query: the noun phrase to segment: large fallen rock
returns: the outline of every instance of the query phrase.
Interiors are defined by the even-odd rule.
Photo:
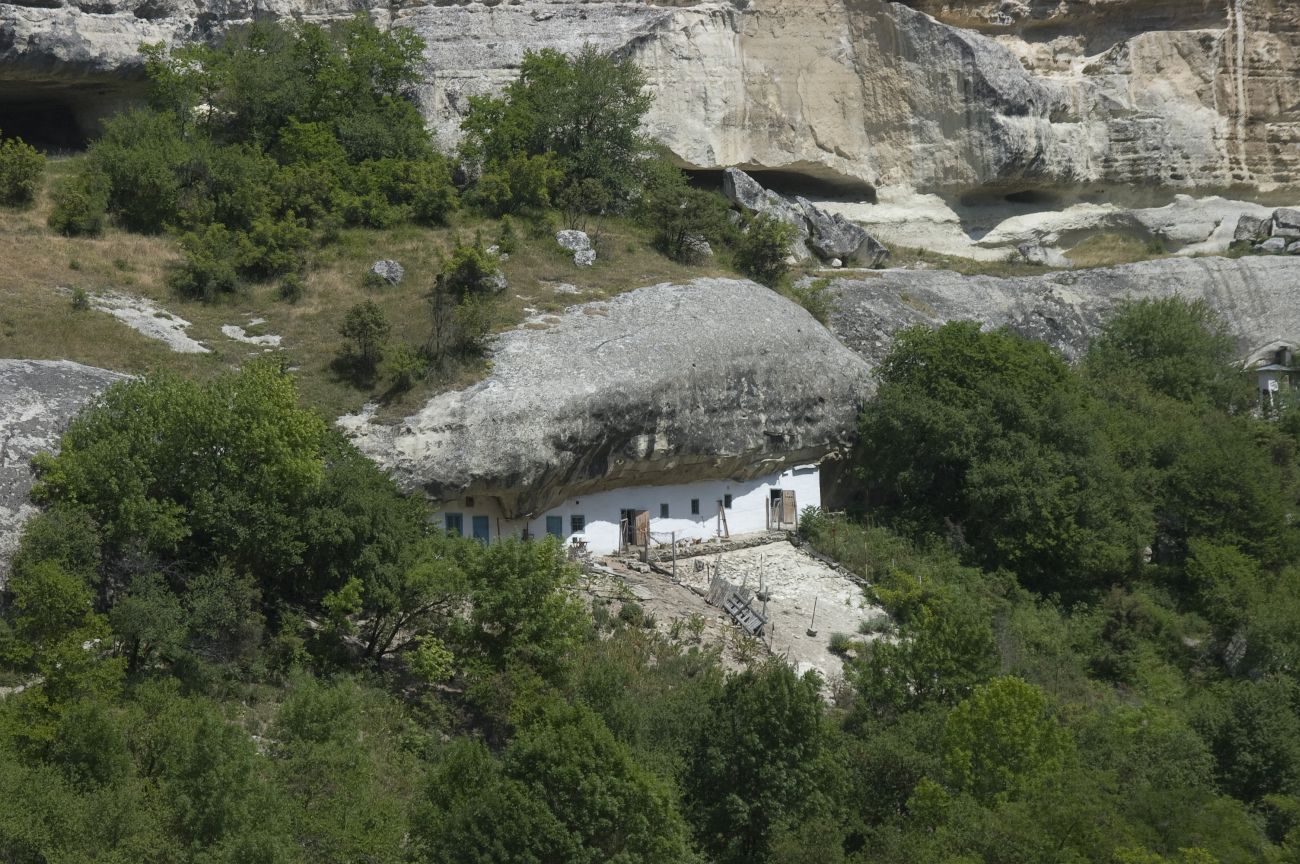
[[[752,478],[779,468],[815,461],[849,441],[859,407],[869,390],[867,363],[842,345],[801,307],[750,281],[702,278],[685,285],[660,284],[567,310],[550,329],[521,328],[502,335],[492,351],[492,375],[466,390],[438,395],[417,414],[396,425],[379,425],[358,414],[339,420],[361,449],[391,471],[404,489],[422,489],[439,501],[470,493],[499,495],[506,518],[538,513],[565,497],[623,486],[715,478]]]
[[[732,167],[723,171],[723,194],[736,206],[748,212],[765,214],[795,227],[798,233],[791,245],[791,253],[798,261],[810,257],[809,248],[825,261],[840,259],[842,263],[858,263],[877,268],[889,255],[888,250],[865,230],[838,213],[829,213],[802,196],[789,198],[766,188],[742,170]]]
[[[1242,361],[1256,359],[1277,343],[1300,344],[1300,259],[1286,257],[1247,257],[1243,258],[1163,259],[1118,267],[1056,272],[1029,277],[1007,278],[962,275],[948,271],[885,271],[874,277],[837,279],[833,284],[837,304],[831,320],[832,331],[874,367],[885,358],[895,333],[913,324],[936,325],[953,320],[975,320],[992,327],[1006,326],[1028,337],[1047,342],[1077,360],[1108,315],[1122,300],[1175,296],[1203,300],[1226,321],[1238,338]]]
[[[29,461],[38,452],[55,449],[67,422],[96,396],[124,375],[67,361],[0,360],[0,587],[4,582],[10,557],[17,547],[22,524],[36,512],[27,497],[34,480]]]

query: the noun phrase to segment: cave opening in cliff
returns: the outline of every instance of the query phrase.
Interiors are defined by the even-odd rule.
[[[42,150],[55,151],[83,149],[86,143],[86,138],[76,121],[76,115],[70,106],[54,103],[32,104],[0,103],[0,130],[6,138],[17,137]]]
[[[129,84],[71,84],[63,82],[37,82],[25,80],[0,81],[0,131],[6,137],[20,137],[29,144],[48,152],[64,152],[81,150],[100,132],[102,121],[114,113],[140,101],[139,89]]]
[[[821,168],[815,171],[793,170],[756,169],[739,166],[765,188],[789,196],[799,195],[816,200],[877,203],[877,193],[875,187],[864,181]],[[691,182],[699,188],[722,189],[723,171],[686,169]]]

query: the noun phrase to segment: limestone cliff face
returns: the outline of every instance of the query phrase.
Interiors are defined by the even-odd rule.
[[[390,470],[404,489],[421,489],[439,501],[466,494],[497,495],[508,518],[538,513],[565,497],[622,486],[714,478],[747,478],[819,459],[847,443],[854,431],[857,412],[870,390],[866,363],[840,343],[805,311],[767,288],[741,280],[698,279],[687,285],[662,284],[570,309],[547,329],[522,328],[501,335],[493,351],[491,377],[465,390],[440,395],[402,423],[386,427],[357,415],[340,421],[362,451]]]
[[[894,334],[911,325],[935,326],[952,320],[974,320],[991,327],[1007,326],[1025,336],[1047,342],[1072,359],[1080,357],[1106,317],[1124,300],[1174,296],[1204,301],[1225,320],[1237,338],[1242,362],[1258,359],[1278,343],[1300,346],[1300,260],[1288,257],[1248,257],[1235,260],[1223,258],[1165,259],[1118,267],[1046,273],[1040,276],[1012,278],[968,277],[946,271],[884,271],[877,277],[841,279],[835,282],[836,309],[830,328],[874,368],[885,358]]]
[[[0,6],[0,107],[53,99],[85,123],[131,94],[124,81],[139,80],[135,48],[141,41],[211,39],[229,26],[260,16],[326,21],[364,10],[382,25],[411,27],[429,42],[427,80],[419,95],[431,124],[449,145],[468,96],[498,88],[512,77],[525,48],[573,50],[587,42],[632,56],[645,68],[657,99],[648,126],[688,167],[786,171],[844,183],[869,198],[873,187],[901,188],[949,196],[1057,194],[1091,200],[1192,190],[1254,197],[1285,194],[1300,185],[1300,4],[1285,0],[874,0],[747,0],[669,3],[535,0],[508,3],[330,0],[25,0]]]

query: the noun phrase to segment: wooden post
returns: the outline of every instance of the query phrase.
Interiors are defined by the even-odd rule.
[[[674,583],[678,582],[677,564],[676,531],[671,532],[672,552],[672,576]]]
[[[765,499],[765,529],[770,532],[772,529],[772,514],[770,497],[769,499]]]

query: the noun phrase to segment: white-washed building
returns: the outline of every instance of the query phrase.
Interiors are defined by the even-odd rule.
[[[567,544],[577,542],[596,554],[610,554],[622,548],[700,540],[728,535],[796,528],[799,509],[821,504],[820,473],[816,465],[803,465],[747,480],[706,480],[668,485],[645,485],[594,492],[570,498],[531,518],[513,519],[504,516],[496,496],[470,495],[442,503],[435,518],[449,531],[490,543],[502,538],[536,538],[551,534]]]

